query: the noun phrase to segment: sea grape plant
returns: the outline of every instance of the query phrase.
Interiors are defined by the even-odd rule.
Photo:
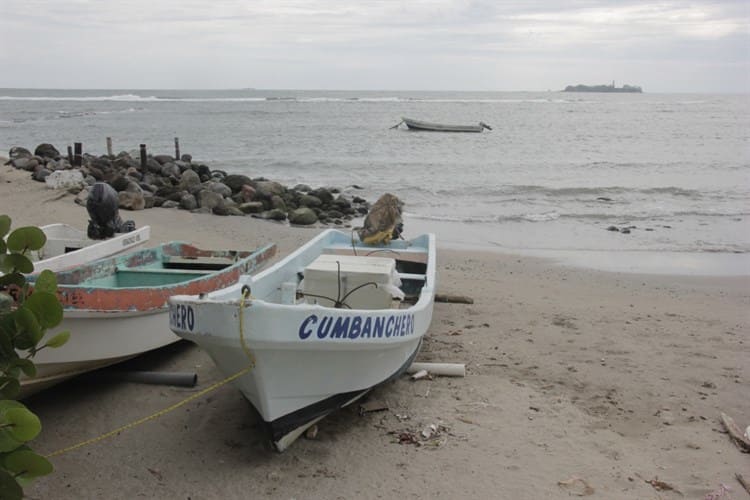
[[[41,431],[41,422],[37,416],[17,400],[21,387],[20,376],[34,377],[37,371],[32,359],[40,349],[60,347],[69,339],[69,332],[62,332],[41,343],[47,330],[58,325],[63,320],[63,309],[57,296],[57,281],[54,273],[46,270],[38,274],[31,290],[25,275],[34,271],[33,263],[29,257],[30,253],[41,249],[46,242],[46,236],[41,229],[31,226],[17,228],[11,232],[11,219],[6,215],[0,215],[0,498],[14,500],[23,498],[23,487],[35,478],[52,472],[53,467],[47,459],[32,451],[28,445]]]

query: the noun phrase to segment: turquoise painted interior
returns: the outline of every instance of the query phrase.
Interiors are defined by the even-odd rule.
[[[114,274],[102,277],[84,281],[79,286],[115,288],[154,287],[165,286],[184,282],[205,276],[205,273],[193,272],[176,272],[168,270],[119,270]]]

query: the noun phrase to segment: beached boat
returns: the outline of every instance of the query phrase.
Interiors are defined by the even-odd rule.
[[[482,122],[475,125],[457,125],[433,123],[415,120],[403,117],[402,121],[410,130],[423,131],[448,132],[471,132],[476,133],[481,132],[485,129],[492,130],[490,126]]]
[[[72,332],[69,341],[62,347],[55,349],[42,349],[33,358],[38,372],[35,377],[21,379],[23,397],[75,375],[119,362],[150,350],[165,346],[179,340],[167,327],[168,298],[175,294],[201,294],[226,287],[237,281],[242,274],[252,271],[266,263],[276,253],[276,246],[271,244],[252,251],[221,251],[203,250],[181,242],[170,242],[154,248],[140,250],[116,257],[100,260],[57,273],[58,295],[64,310],[64,319],[60,325],[48,333],[48,337],[65,330]]]
[[[34,265],[34,273],[44,270],[58,271],[133,250],[147,242],[150,236],[150,226],[145,226],[127,233],[118,233],[109,239],[99,240],[90,239],[85,232],[75,227],[65,224],[51,224],[40,227],[47,237],[44,247],[30,255]]]
[[[367,246],[348,233],[329,229],[257,276],[243,276],[233,286],[202,296],[173,296],[170,300],[170,326],[177,335],[197,343],[208,353],[225,376],[238,376],[233,382],[257,410],[269,429],[272,442],[282,452],[306,429],[330,413],[355,401],[374,387],[404,373],[415,357],[432,318],[436,272],[434,235],[423,235],[409,241],[395,240],[384,246]]]

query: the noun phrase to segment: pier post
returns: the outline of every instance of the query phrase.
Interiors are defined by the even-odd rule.
[[[147,160],[147,156],[146,145],[144,144],[140,144],[140,162],[141,168],[144,172],[146,170]]]
[[[179,138],[177,137],[174,138],[175,150],[175,160],[180,160],[181,156],[180,157]]]
[[[106,137],[106,141],[107,153],[109,157],[113,157],[112,141],[111,137]]]
[[[67,147],[68,160],[71,166],[75,166],[74,163],[73,150],[71,146],[69,144]]]
[[[77,166],[81,166],[82,164],[82,143],[78,142],[74,142],[74,165]]]

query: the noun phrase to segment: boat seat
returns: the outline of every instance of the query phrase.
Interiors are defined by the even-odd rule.
[[[426,275],[422,274],[404,273],[398,273],[399,278],[403,281],[404,280],[420,281],[424,282],[426,279]]]
[[[151,269],[145,268],[137,268],[117,267],[116,271],[119,273],[129,273],[152,274],[211,274],[215,272],[215,270],[209,269],[198,269],[178,268],[174,269],[166,268],[155,268]]]
[[[223,269],[236,263],[236,260],[228,257],[199,257],[191,258],[179,256],[164,256],[163,261],[164,268],[177,269],[204,270],[210,270],[214,271]]]

